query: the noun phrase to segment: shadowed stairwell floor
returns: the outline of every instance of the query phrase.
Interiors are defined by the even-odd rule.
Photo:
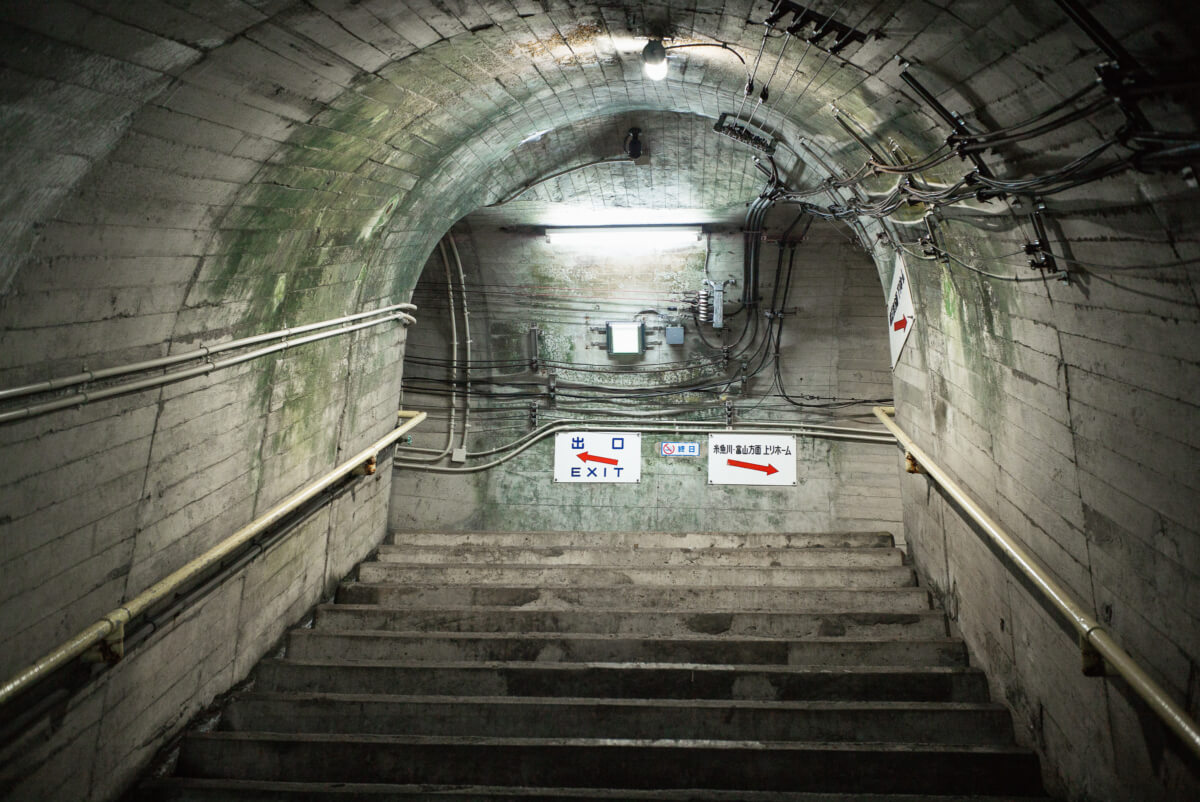
[[[144,782],[139,792],[145,800],[380,800],[392,798],[451,800],[827,800],[1006,799],[1043,794],[1035,755],[1014,745],[1009,711],[989,699],[986,678],[969,666],[963,641],[948,636],[945,614],[934,609],[888,534],[402,533],[340,587],[336,603],[318,607],[314,626],[291,631],[285,658],[263,660],[251,686],[228,703],[215,730],[185,736],[173,777]]]

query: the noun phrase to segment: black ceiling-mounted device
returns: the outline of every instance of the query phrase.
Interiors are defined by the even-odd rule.
[[[643,149],[642,143],[639,138],[641,132],[641,128],[633,127],[627,132],[624,142],[624,153],[635,160],[641,157]]]

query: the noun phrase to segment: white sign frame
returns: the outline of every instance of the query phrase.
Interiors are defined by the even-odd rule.
[[[642,457],[641,434],[636,432],[609,431],[557,432],[554,443],[553,481],[565,483],[640,483]]]
[[[892,367],[893,372],[915,325],[915,309],[909,281],[902,257],[897,254],[891,289],[888,296],[886,311]]]
[[[797,456],[796,437],[792,435],[777,435],[748,432],[710,433],[707,450],[709,484],[722,485],[795,486],[797,482]]]

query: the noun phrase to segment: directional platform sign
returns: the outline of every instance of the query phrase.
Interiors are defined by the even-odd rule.
[[[892,366],[894,370],[915,323],[915,310],[907,274],[901,257],[897,255],[891,290],[888,297],[887,315]]]
[[[710,434],[708,445],[708,475],[710,484],[791,486],[796,484],[796,441],[794,436],[746,433]]]
[[[632,432],[601,432],[590,431],[557,433],[555,441],[554,460],[554,482],[635,483],[640,481],[641,465],[641,434]]]

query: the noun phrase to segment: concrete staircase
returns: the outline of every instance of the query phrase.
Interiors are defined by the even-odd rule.
[[[291,631],[285,658],[262,661],[252,687],[230,703],[214,731],[190,733],[183,741],[174,777],[143,783],[142,798],[158,800],[503,800],[824,800],[1008,799],[1042,794],[1036,757],[1014,746],[1009,713],[989,700],[985,677],[968,665],[964,644],[947,634],[947,625],[887,534],[412,533],[399,533],[338,590],[337,603],[318,608],[314,626]]]

